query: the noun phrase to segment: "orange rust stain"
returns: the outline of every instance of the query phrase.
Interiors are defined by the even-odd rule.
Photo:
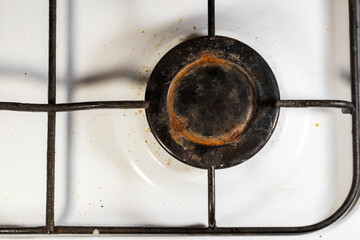
[[[188,125],[188,120],[184,116],[180,116],[175,113],[174,107],[174,103],[176,94],[176,90],[180,83],[182,78],[193,68],[200,65],[205,64],[211,63],[224,64],[233,64],[228,61],[221,59],[217,58],[210,54],[204,54],[200,59],[188,65],[181,71],[177,75],[174,79],[170,87],[168,98],[168,105],[170,116],[170,132],[175,141],[180,142],[183,137],[193,142],[204,145],[213,146],[218,146],[226,144],[231,142],[239,138],[245,129],[245,124],[239,125],[235,128],[229,133],[220,136],[212,137],[205,137],[199,134],[193,132],[187,129]]]

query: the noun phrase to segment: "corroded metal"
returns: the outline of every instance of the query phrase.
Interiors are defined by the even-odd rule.
[[[185,163],[193,166],[206,169],[212,166],[216,168],[224,168],[236,165],[250,158],[262,148],[270,137],[274,129],[278,118],[279,108],[276,103],[280,98],[276,80],[270,68],[262,57],[254,50],[243,43],[231,38],[216,36],[215,40],[205,37],[193,39],[180,44],[168,52],[158,63],[151,74],[147,88],[145,99],[150,105],[146,110],[147,118],[151,129],[156,138],[165,149],[176,158]]]
[[[180,71],[174,79],[170,87],[168,95],[168,107],[170,118],[170,135],[181,144],[183,137],[194,143],[210,146],[219,146],[231,143],[239,139],[249,123],[254,112],[256,104],[253,87],[249,78],[237,65],[223,59],[216,58],[210,55],[204,55],[198,60],[190,64]]]

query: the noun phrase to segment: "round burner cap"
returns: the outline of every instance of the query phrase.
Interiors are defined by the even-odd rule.
[[[262,148],[270,137],[274,129],[278,118],[279,108],[275,106],[275,102],[280,98],[276,80],[270,68],[262,57],[254,50],[248,46],[236,40],[217,36],[214,41],[204,37],[193,39],[180,44],[168,52],[159,62],[154,69],[150,77],[146,92],[145,100],[149,102],[149,106],[146,110],[147,118],[152,132],[161,145],[173,156],[184,163],[201,168],[208,168],[212,165],[216,168],[224,168],[236,165],[250,158]]]

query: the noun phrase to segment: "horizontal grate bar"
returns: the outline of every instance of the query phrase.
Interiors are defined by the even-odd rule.
[[[3,234],[45,234],[46,232],[46,227],[9,227],[3,228],[5,227],[0,227],[0,233]]]
[[[345,101],[341,100],[280,100],[276,102],[276,106],[278,107],[289,108],[305,108],[310,107],[331,108],[341,108],[343,113],[352,113],[354,110],[354,106],[352,102]]]
[[[72,103],[50,104],[30,104],[26,103],[6,102],[0,102],[0,110],[18,111],[33,112],[63,112],[76,111],[98,109],[129,109],[146,108],[148,107],[148,103],[144,101],[101,101],[99,102],[80,102]]]
[[[33,112],[63,112],[76,111],[98,109],[129,109],[148,108],[149,104],[145,101],[101,101],[97,102],[78,102],[72,103],[50,104],[32,104],[28,103],[6,102],[0,102],[0,110],[16,111]],[[276,102],[276,107],[289,108],[305,108],[310,107],[333,108],[338,108],[342,109],[344,113],[352,113],[354,109],[354,106],[351,102],[339,100],[280,100]]]
[[[195,234],[208,235],[212,234],[223,235],[229,234],[240,235],[261,235],[276,234],[274,235],[293,234],[306,233],[314,231],[319,229],[325,226],[310,225],[312,226],[296,227],[218,227],[214,228],[208,227],[200,228],[202,227],[122,227],[86,226],[55,226],[55,234]]]

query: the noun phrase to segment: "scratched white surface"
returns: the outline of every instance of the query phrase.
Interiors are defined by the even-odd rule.
[[[206,172],[185,165],[170,157],[160,146],[149,131],[143,110],[97,110],[57,114],[56,151],[56,210],[55,223],[63,225],[124,225],[150,226],[206,225],[207,219]],[[323,110],[315,109],[297,110],[287,109],[281,111],[279,123],[269,143],[252,159],[242,165],[216,172],[216,217],[219,226],[279,226],[311,224],[321,220],[333,213],[345,199],[351,180],[351,156],[350,117],[337,110]],[[179,0],[175,1],[155,0],[91,0],[71,0],[58,2],[58,35],[57,102],[143,99],[147,80],[157,61],[172,47],[188,38],[207,33],[206,1]],[[264,57],[276,75],[282,99],[337,99],[350,100],[347,0],[321,0],[247,0],[243,1],[223,0],[216,2],[216,33],[239,39],[252,47]],[[0,225],[36,226],[44,224],[46,163],[46,114],[0,112]],[[0,0],[0,101],[47,103],[47,56],[48,6],[45,0]],[[340,236],[360,236],[360,214],[357,207],[345,219],[331,227],[316,233],[293,237],[300,239],[336,239]]]

